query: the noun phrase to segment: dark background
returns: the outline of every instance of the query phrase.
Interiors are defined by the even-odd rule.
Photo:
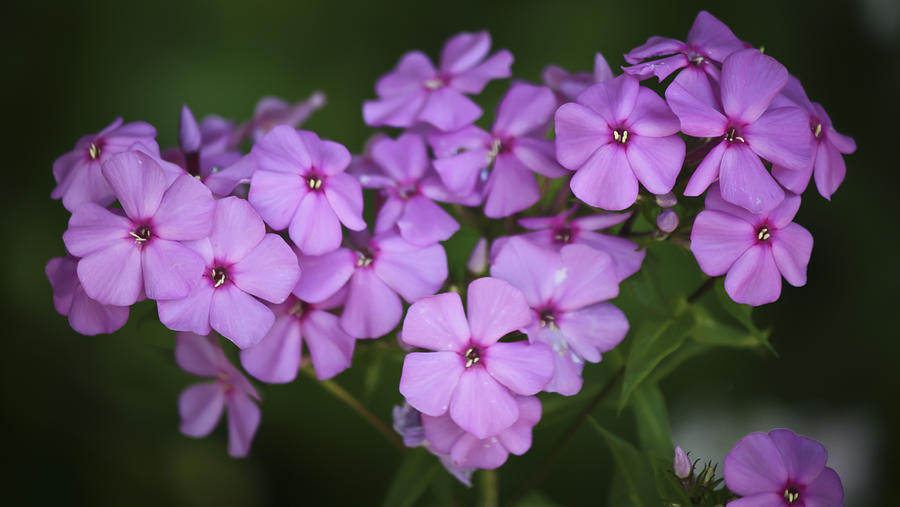
[[[52,199],[51,163],[85,133],[97,131],[118,115],[156,125],[161,146],[175,144],[179,106],[187,102],[198,116],[213,113],[244,120],[260,97],[271,93],[294,101],[322,89],[329,101],[305,126],[358,152],[369,133],[361,121],[361,102],[373,96],[374,79],[389,70],[405,50],[419,48],[436,57],[444,40],[460,30],[490,29],[496,48],[505,47],[515,54],[514,75],[535,82],[546,63],[588,71],[598,50],[615,66],[623,63],[620,55],[655,34],[683,39],[697,11],[705,7],[728,24],[740,38],[764,47],[801,79],[812,99],[823,103],[840,131],[855,137],[860,150],[848,160],[848,178],[829,203],[810,190],[797,219],[816,237],[807,288],[786,288],[780,301],[758,312],[758,320],[774,327],[772,339],[779,355],[730,349],[693,359],[664,382],[677,442],[693,442],[694,456],[706,445],[717,461],[743,433],[785,425],[824,441],[848,489],[848,505],[878,505],[895,497],[898,469],[897,360],[899,352],[897,312],[898,78],[898,4],[892,0],[853,2],[624,2],[394,3],[357,2],[127,2],[100,0],[90,2],[13,4],[4,12],[4,174],[8,192],[3,200],[2,301],[4,329],[0,395],[4,462],[0,493],[12,505],[164,505],[373,504],[381,499],[400,459],[379,435],[305,377],[290,385],[263,388],[263,421],[249,459],[227,458],[224,425],[209,438],[194,441],[177,433],[176,396],[195,379],[179,370],[171,357],[171,334],[155,321],[153,306],[136,306],[125,329],[111,336],[79,337],[55,311],[43,267],[49,258],[64,254],[61,237],[69,215]],[[540,489],[563,505],[602,503],[611,477],[609,452],[597,437],[583,430]],[[537,464],[555,436],[538,432],[532,453],[512,460],[501,474],[501,493],[508,496],[513,478]],[[383,418],[397,399],[398,364],[385,370],[380,390],[362,395]],[[358,367],[337,379],[360,394],[363,375]],[[483,103],[489,111],[507,83],[490,85]],[[366,365],[366,353],[355,356],[355,364]]]

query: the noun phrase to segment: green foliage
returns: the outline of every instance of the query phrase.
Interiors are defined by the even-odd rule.
[[[441,467],[437,459],[423,448],[410,449],[404,458],[393,479],[382,504],[386,507],[408,507],[415,504],[425,491]]]
[[[608,431],[599,424],[595,418],[589,417],[590,423],[606,443],[616,466],[616,471],[610,491],[608,503],[610,507],[624,506],[637,507],[658,507],[660,503],[659,498],[655,493],[656,489],[653,471],[646,457],[642,454],[631,444]]]
[[[671,458],[673,447],[668,415],[663,395],[657,386],[650,383],[644,383],[641,387],[635,390],[632,397],[631,407],[634,415],[640,444],[643,449],[661,458],[667,457]]]

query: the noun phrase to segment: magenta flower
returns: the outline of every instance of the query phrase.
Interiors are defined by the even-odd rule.
[[[798,287],[806,284],[806,270],[813,245],[813,238],[807,230],[792,222],[800,206],[800,196],[789,194],[778,207],[765,214],[753,214],[740,207],[725,202],[718,192],[718,186],[714,185],[706,195],[706,209],[699,214],[695,220],[691,235],[691,250],[705,274],[712,276],[719,276],[727,273],[725,280],[725,290],[734,301],[756,306],[776,301],[780,297],[782,276],[792,285]]]
[[[176,333],[175,360],[182,369],[197,376],[215,378],[213,382],[196,384],[183,391],[178,400],[179,413],[181,418],[180,430],[183,434],[196,438],[204,437],[212,432],[227,407],[228,415],[229,453],[232,457],[243,457],[247,455],[261,418],[260,409],[253,400],[260,400],[259,394],[243,375],[229,362],[215,338],[187,333]]]
[[[293,104],[276,97],[263,97],[255,107],[252,120],[242,127],[239,133],[240,139],[248,135],[254,143],[258,143],[270,130],[279,125],[285,125],[296,129],[301,125],[316,111],[325,106],[326,98],[322,92],[316,91],[305,100],[299,101]]]
[[[477,120],[482,114],[481,108],[464,94],[479,94],[490,80],[509,77],[513,57],[507,50],[500,50],[486,59],[492,40],[486,31],[472,33],[460,33],[448,40],[442,49],[439,69],[435,69],[430,60],[424,53],[417,51],[406,53],[391,72],[379,78],[375,86],[378,99],[366,101],[363,107],[363,115],[366,125],[373,126],[411,127],[418,122],[425,122],[445,131],[457,130]]]
[[[612,80],[594,85],[578,96],[578,102],[565,104],[556,111],[556,147],[558,160],[563,166],[576,172],[570,183],[571,189],[578,198],[590,205],[610,210],[622,210],[632,205],[638,196],[638,181],[653,194],[664,194],[671,190],[681,169],[685,154],[685,142],[678,136],[679,122],[661,97],[647,88],[641,87],[637,79],[628,75],[622,75]]]
[[[581,372],[585,361],[598,363],[603,355],[622,341],[628,330],[629,324],[623,312],[606,301],[617,296],[619,291],[613,260],[608,254],[583,245],[565,245],[558,251],[537,246],[524,239],[515,237],[508,240],[491,267],[491,276],[507,281],[522,292],[533,314],[532,324],[524,329],[532,342],[544,343],[553,349],[555,362],[553,376],[544,390],[571,396],[580,391],[582,386]]]
[[[480,278],[468,286],[468,321],[458,293],[445,293],[423,298],[411,306],[404,321],[402,335],[404,343],[435,352],[415,352],[407,355],[403,365],[399,389],[410,405],[427,415],[437,417],[448,413],[456,424],[479,439],[494,437],[513,425],[519,418],[519,408],[514,395],[532,396],[546,386],[553,374],[553,352],[543,343],[513,342],[497,342],[501,337],[531,324],[533,315],[522,293],[504,281],[492,278]]]
[[[341,223],[352,230],[363,230],[366,225],[362,217],[363,203],[362,190],[358,181],[344,172],[352,158],[345,147],[332,141],[322,140],[313,132],[296,130],[284,125],[273,128],[260,142],[253,146],[252,152],[259,164],[251,179],[249,201],[269,226],[276,230],[288,229],[291,240],[306,254],[317,255],[326,253],[339,247],[342,239]]]
[[[207,236],[211,229],[215,203],[209,190],[194,178],[186,175],[179,176],[168,188],[165,173],[150,156],[138,151],[117,154],[103,164],[102,171],[122,209],[125,217],[91,202],[82,203],[72,216],[63,238],[67,249],[72,255],[80,257],[77,268],[79,280],[88,296],[102,304],[128,307],[144,295],[150,299],[159,300],[182,298],[190,292],[203,269],[202,259],[180,241],[195,240]]]
[[[542,411],[540,402],[535,396],[515,396],[515,401],[518,411],[518,417],[514,423],[494,436],[479,438],[460,427],[449,414],[435,417],[424,414],[421,417],[425,438],[435,451],[448,456],[453,466],[474,469],[496,469],[505,463],[510,453],[522,456],[532,445],[532,429],[540,420]]]
[[[279,304],[289,296],[300,276],[296,255],[282,238],[275,234],[267,234],[263,221],[247,202],[236,197],[227,197],[216,202],[212,231],[208,237],[188,244],[201,258],[203,267],[196,275],[191,292],[180,298],[157,302],[161,322],[171,329],[205,335],[214,329],[243,349],[252,346],[262,339],[273,325],[274,316],[271,310],[256,298]]]
[[[700,78],[709,75],[714,81],[718,81],[719,71],[715,64],[721,64],[729,55],[746,47],[725,24],[706,11],[700,11],[696,17],[685,42],[658,36],[653,36],[644,44],[624,55],[625,60],[633,66],[623,68],[624,72],[643,79],[655,75],[660,82],[677,69],[686,68],[679,76],[679,80],[685,85],[685,78],[691,82],[698,82]],[[657,57],[663,58],[645,61]]]
[[[350,335],[357,338],[378,338],[388,333],[400,322],[403,312],[401,297],[408,302],[413,302],[425,296],[433,294],[443,285],[448,273],[446,254],[440,243],[424,247],[407,242],[395,232],[391,231],[372,238],[357,250],[342,248],[321,256],[300,256],[304,273],[293,293],[303,301],[321,301],[329,297],[346,284],[348,290],[346,303],[341,318],[341,327]]]
[[[545,131],[556,107],[554,95],[549,88],[516,82],[498,105],[497,117],[490,134],[474,126],[451,133],[431,135],[429,139],[437,158],[434,162],[434,167],[449,191],[462,196],[477,193],[485,197],[484,215],[493,218],[504,217],[526,209],[538,201],[540,193],[532,171],[553,179],[565,175],[565,170],[557,164],[553,142],[545,139]]]
[[[68,317],[69,325],[78,333],[90,336],[106,333],[111,333],[121,328],[128,321],[129,307],[121,306],[104,305],[90,298],[83,289],[76,273],[77,259],[70,257],[52,258],[46,265],[45,272],[50,282],[54,292],[53,298],[55,307],[58,313]]]
[[[809,100],[799,80],[791,76],[781,94],[773,103],[799,106],[807,115],[809,120],[809,127],[814,139],[812,162],[803,170],[793,170],[777,165],[773,166],[772,175],[786,188],[800,195],[806,188],[812,175],[814,175],[817,189],[822,196],[830,200],[831,196],[841,184],[846,174],[846,166],[842,154],[850,154],[856,151],[856,144],[853,138],[840,134],[835,130],[829,117],[822,106]]]
[[[592,85],[598,83],[610,80],[614,78],[611,68],[601,53],[597,52],[595,56],[594,68],[593,73],[584,72],[570,73],[564,69],[555,65],[547,65],[542,72],[542,79],[546,86],[550,87],[556,95],[558,104],[575,101],[578,95]]]
[[[376,234],[390,230],[396,225],[402,237],[408,242],[425,246],[449,239],[459,228],[459,224],[443,209],[432,200],[446,196],[447,192],[436,175],[426,173],[430,164],[424,139],[416,133],[405,133],[395,140],[385,137],[374,141],[371,147],[372,170],[357,175],[363,187],[381,189],[384,201],[379,210],[375,225]]]
[[[135,150],[142,151],[152,156],[159,157],[159,148],[155,140],[156,132],[154,127],[144,122],[136,122],[124,124],[122,118],[118,118],[98,133],[87,135],[78,140],[73,150],[57,158],[53,165],[53,174],[57,185],[51,193],[53,199],[62,199],[64,207],[71,212],[75,211],[79,205],[85,202],[92,202],[102,206],[107,206],[115,200],[114,192],[101,171],[101,166],[115,154]]]
[[[720,93],[701,94],[695,89],[688,89],[673,81],[666,91],[667,101],[680,120],[682,132],[691,136],[715,138],[719,141],[699,165],[691,177],[685,190],[685,196],[699,196],[717,179],[720,181],[722,197],[727,201],[757,213],[767,212],[779,204],[784,197],[784,192],[767,171],[759,157],[792,170],[804,170],[810,163],[812,140],[807,117],[799,107],[768,107],[787,82],[788,74],[783,65],[754,49],[739,51],[726,58],[722,69]]]
[[[519,236],[537,245],[557,249],[569,244],[583,244],[606,253],[612,257],[615,264],[616,278],[619,283],[638,271],[646,254],[646,250],[639,250],[637,244],[630,240],[597,232],[625,221],[631,216],[631,212],[619,214],[610,213],[598,214],[575,218],[570,220],[570,216],[576,211],[577,205],[553,217],[529,217],[519,219],[518,223],[523,227],[533,231]],[[500,237],[491,246],[491,258],[496,259],[509,237]]]
[[[843,507],[843,489],[840,478],[832,468],[826,467],[827,452],[821,444],[811,439],[800,436],[787,429],[774,429],[767,434],[759,432],[747,435],[738,442],[724,460],[724,479],[729,490],[744,497],[727,503],[729,507]]]
[[[319,381],[331,378],[350,367],[354,349],[355,339],[343,331],[339,323],[339,317],[327,311],[341,305],[347,294],[343,293],[336,297],[317,303],[307,303],[291,295],[284,303],[271,307],[277,318],[265,337],[255,345],[241,351],[240,360],[245,370],[255,378],[268,383],[288,383],[296,378],[302,359],[301,347],[304,342]]]

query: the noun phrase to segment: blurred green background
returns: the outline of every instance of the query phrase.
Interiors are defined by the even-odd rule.
[[[175,144],[179,107],[186,102],[199,117],[211,113],[245,120],[260,97],[269,94],[296,100],[322,89],[329,101],[305,126],[358,152],[369,133],[361,121],[361,102],[373,96],[373,80],[390,69],[404,51],[417,48],[436,56],[444,40],[460,30],[490,29],[495,44],[515,54],[514,76],[537,82],[543,66],[551,62],[573,70],[589,70],[595,51],[602,51],[613,66],[622,64],[621,54],[656,34],[683,39],[698,9],[706,8],[728,24],[740,38],[764,47],[801,79],[811,97],[825,105],[838,129],[857,138],[858,154],[848,157],[848,177],[830,203],[809,191],[797,220],[815,235],[807,288],[786,288],[780,301],[756,313],[759,321],[774,328],[772,340],[779,355],[730,349],[693,359],[662,383],[672,416],[675,439],[698,456],[718,460],[743,433],[785,425],[823,441],[848,490],[848,505],[881,505],[896,497],[900,422],[896,408],[900,343],[896,326],[898,157],[899,2],[888,0],[852,2],[508,2],[291,2],[183,1],[127,2],[97,0],[90,2],[16,2],[5,7],[5,175],[9,192],[3,200],[2,296],[5,326],[0,389],[6,470],[0,477],[5,505],[370,505],[381,501],[400,459],[378,434],[305,377],[290,385],[263,387],[263,420],[249,459],[227,458],[224,425],[208,439],[194,440],[179,435],[176,396],[195,379],[176,368],[171,353],[171,334],[155,321],[155,308],[145,303],[135,308],[125,329],[111,336],[79,337],[54,310],[43,268],[49,258],[64,254],[61,236],[69,217],[59,202],[50,200],[52,162],[85,133],[97,131],[118,115],[156,125],[161,146]],[[611,478],[609,453],[597,436],[584,428],[539,489],[559,505],[602,505]],[[366,370],[357,367],[337,378],[386,418],[398,399],[399,363],[383,367],[379,389],[365,391]],[[514,482],[540,463],[559,431],[539,430],[531,453],[511,460],[500,474],[501,499],[512,493]],[[487,110],[508,85],[494,82],[485,93]],[[616,423],[627,432],[630,424],[625,413]],[[370,358],[365,351],[354,362],[366,366]]]

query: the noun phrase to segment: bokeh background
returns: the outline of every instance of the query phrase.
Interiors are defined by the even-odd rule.
[[[588,71],[595,51],[602,51],[613,66],[622,64],[621,54],[655,34],[683,39],[698,9],[707,8],[747,41],[763,46],[801,79],[811,97],[825,105],[838,129],[857,138],[858,153],[848,158],[848,177],[830,203],[809,191],[797,220],[813,232],[816,241],[805,289],[786,288],[780,301],[756,313],[761,324],[772,326],[777,358],[766,352],[724,350],[691,360],[661,384],[669,403],[675,440],[696,456],[720,461],[740,435],[784,425],[825,442],[847,489],[847,505],[887,505],[896,499],[899,461],[897,284],[898,117],[897,83],[900,78],[900,4],[894,0],[713,2],[481,2],[199,1],[13,2],[4,12],[4,174],[7,192],[2,199],[2,278],[3,340],[0,395],[5,472],[0,475],[0,495],[6,505],[369,505],[381,501],[400,457],[369,427],[305,377],[287,386],[264,387],[263,421],[249,459],[227,458],[224,425],[208,439],[192,440],[177,433],[176,396],[195,379],[177,369],[171,354],[171,335],[154,318],[153,306],[138,305],[125,329],[111,336],[79,337],[55,311],[43,269],[47,259],[64,254],[61,236],[68,218],[60,203],[50,200],[52,162],[85,133],[97,131],[118,115],[156,125],[161,146],[175,144],[179,107],[186,102],[198,116],[213,113],[244,120],[263,94],[297,100],[321,89],[329,101],[305,126],[358,151],[369,134],[361,120],[361,102],[373,96],[373,80],[391,68],[403,52],[418,47],[436,56],[444,39],[461,30],[490,29],[495,44],[515,54],[514,76],[537,82],[546,63]],[[560,505],[602,504],[612,474],[609,453],[595,434],[583,429],[539,489]],[[398,398],[399,364],[385,364],[378,389],[366,389],[362,367],[337,377],[385,418]],[[500,475],[501,495],[509,495],[511,479],[539,463],[556,434],[538,432],[532,453],[512,460]],[[492,83],[482,104],[491,108],[507,84]],[[363,352],[354,361],[364,366],[371,359]]]

